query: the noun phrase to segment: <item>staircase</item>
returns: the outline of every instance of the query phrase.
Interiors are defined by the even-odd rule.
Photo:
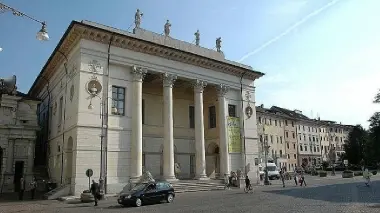
[[[178,182],[173,182],[171,183],[175,191],[175,193],[194,192],[205,191],[224,190],[224,184],[221,182],[223,181],[215,180],[204,181],[190,180],[182,180]]]

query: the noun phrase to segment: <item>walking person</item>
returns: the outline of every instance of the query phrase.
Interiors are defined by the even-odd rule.
[[[19,200],[23,200],[23,197],[25,189],[25,181],[23,177],[21,177],[20,180],[19,196]]]
[[[302,186],[306,186],[306,184],[304,174],[305,173],[301,172],[300,183],[301,188]]]
[[[94,202],[95,202],[94,206],[98,206],[98,200],[100,196],[100,191],[99,184],[94,181],[96,180],[92,180],[91,188],[90,190],[92,194],[94,197]]]
[[[295,185],[298,186],[298,179],[297,178],[298,174],[296,169],[294,169],[294,177]]]
[[[283,168],[280,172],[280,176],[283,186],[284,188],[285,186],[285,179],[284,175],[285,177],[284,170]]]
[[[35,192],[37,187],[37,183],[34,177],[33,177],[30,183],[31,193],[31,199],[33,200],[35,196]]]
[[[367,168],[366,168],[364,172],[363,173],[363,178],[367,181],[365,182],[366,186],[370,186],[370,180],[371,174]]]

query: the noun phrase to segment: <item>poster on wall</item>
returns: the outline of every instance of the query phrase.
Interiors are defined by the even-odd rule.
[[[240,130],[240,119],[235,117],[227,117],[228,134],[229,144],[229,153],[240,153],[242,152],[242,148]]]

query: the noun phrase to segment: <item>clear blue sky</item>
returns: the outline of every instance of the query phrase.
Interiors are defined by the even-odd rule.
[[[275,105],[292,109],[300,109],[308,116],[316,117],[318,112],[322,119],[334,120],[348,124],[362,124],[367,126],[366,121],[374,111],[379,111],[379,106],[372,104],[373,97],[380,86],[380,12],[380,0],[234,0],[195,0],[189,1],[167,0],[114,0],[110,1],[98,0],[32,0],[0,0],[1,2],[14,7],[38,19],[47,21],[51,41],[42,43],[35,39],[35,33],[40,29],[40,25],[21,17],[14,16],[9,13],[0,14],[0,46],[3,50],[0,54],[0,76],[4,77],[17,74],[19,91],[27,92],[56,45],[71,21],[86,19],[126,30],[132,25],[136,7],[144,13],[142,28],[161,33],[165,22],[168,18],[172,24],[171,36],[181,40],[193,42],[195,30],[199,29],[201,33],[201,46],[213,48],[216,37],[222,36],[222,48],[227,58],[232,60],[241,61],[266,74],[256,85],[256,104]]]

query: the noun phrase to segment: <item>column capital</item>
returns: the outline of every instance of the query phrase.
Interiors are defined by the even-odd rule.
[[[177,79],[177,75],[167,73],[163,73],[162,75],[163,81],[163,87],[172,87],[175,82]]]
[[[207,82],[203,80],[195,79],[192,83],[193,88],[194,86],[194,91],[198,93],[204,92],[203,91],[206,86],[207,86]]]
[[[147,72],[147,69],[141,67],[133,66],[132,69],[131,73],[133,76],[133,81],[143,81],[144,78]]]
[[[216,86],[216,89],[219,97],[224,97],[227,93],[229,89],[229,87],[223,84],[218,84],[220,85]]]

